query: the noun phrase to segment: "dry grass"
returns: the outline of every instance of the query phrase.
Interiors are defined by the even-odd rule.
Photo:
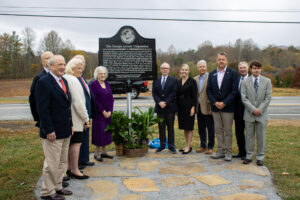
[[[275,88],[275,86],[272,90],[272,96],[300,96],[300,89],[290,88]]]

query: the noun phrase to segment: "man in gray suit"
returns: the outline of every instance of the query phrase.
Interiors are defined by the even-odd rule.
[[[272,89],[271,81],[267,78],[260,75],[262,70],[262,64],[254,60],[250,65],[250,71],[253,74],[242,82],[241,95],[242,102],[245,106],[244,116],[246,131],[246,152],[247,150],[246,158],[243,162],[243,164],[249,164],[252,160],[254,153],[255,134],[256,134],[257,144],[257,149],[256,158],[258,166],[263,166],[263,160],[265,156],[266,129],[269,117],[267,113],[267,109],[271,101]]]

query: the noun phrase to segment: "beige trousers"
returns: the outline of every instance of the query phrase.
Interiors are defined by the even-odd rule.
[[[50,142],[50,141],[46,139],[42,139],[43,149],[45,158],[44,162],[43,173],[43,179],[41,191],[41,196],[46,196],[50,195],[55,194],[55,192],[61,189],[62,189],[62,180],[67,168],[68,154],[70,140],[70,136],[69,138],[61,139],[57,139],[53,142]]]
[[[232,112],[224,112],[221,111],[217,112],[213,112],[213,116],[215,129],[215,133],[217,138],[218,146],[218,150],[217,154],[224,155],[226,152],[231,153],[232,153],[232,128],[234,116],[234,113]]]

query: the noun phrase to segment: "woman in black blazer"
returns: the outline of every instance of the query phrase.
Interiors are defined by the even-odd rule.
[[[193,133],[194,125],[195,111],[197,100],[197,84],[195,80],[193,78],[189,77],[189,67],[187,64],[183,64],[180,69],[180,76],[181,78],[178,82],[177,96],[178,112],[178,117],[179,129],[183,129],[184,131],[185,136],[186,140],[186,147],[183,149],[179,150],[183,154],[187,154],[191,152],[192,150],[191,144],[192,142]]]

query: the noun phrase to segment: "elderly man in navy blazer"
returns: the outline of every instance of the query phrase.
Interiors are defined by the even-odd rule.
[[[225,156],[225,161],[231,161],[232,157],[232,128],[235,108],[234,101],[235,97],[237,93],[237,72],[234,70],[227,67],[227,57],[226,53],[222,52],[217,54],[217,60],[218,68],[209,74],[207,89],[207,94],[211,104],[213,115],[215,129],[215,133],[217,138],[218,144],[218,150],[216,154],[211,157],[217,159],[224,158]]]
[[[36,87],[35,97],[38,114],[40,118],[40,136],[42,139],[44,155],[45,157],[43,171],[43,179],[41,191],[41,198],[49,200],[62,200],[66,198],[61,195],[70,195],[73,193],[62,188],[62,181],[67,165],[67,161],[70,137],[73,132],[71,114],[71,98],[67,82],[62,77],[65,70],[65,59],[60,55],[55,55],[50,58],[48,63],[49,63],[50,72],[39,80]]]
[[[43,66],[43,70],[38,74],[34,77],[30,90],[30,94],[29,99],[30,107],[31,111],[34,121],[36,121],[36,126],[39,127],[39,118],[36,107],[35,96],[35,88],[37,83],[40,78],[48,74],[49,71],[48,66],[48,61],[53,55],[53,53],[49,51],[45,51],[41,56],[41,61]]]
[[[176,153],[174,146],[174,128],[175,112],[177,112],[177,107],[176,98],[178,83],[175,78],[169,76],[170,69],[170,65],[165,62],[161,64],[160,68],[162,75],[159,79],[155,80],[153,84],[152,93],[155,103],[155,111],[158,117],[163,118],[163,122],[159,124],[159,129],[160,147],[155,152],[159,152],[165,149],[166,141],[166,125],[168,130],[168,148],[172,153]]]

